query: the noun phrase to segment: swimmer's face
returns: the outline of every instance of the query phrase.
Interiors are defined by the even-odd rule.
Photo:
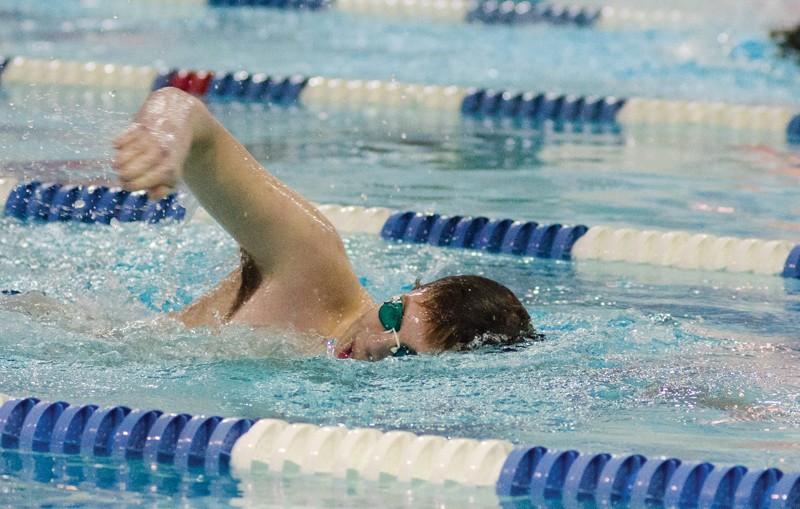
[[[372,361],[377,361],[392,355],[392,348],[397,346],[394,332],[385,330],[378,317],[379,303],[362,315],[350,328],[345,334],[341,341],[337,341],[335,352],[336,357]],[[438,351],[427,342],[428,328],[427,311],[419,302],[424,290],[417,290],[401,296],[404,307],[403,316],[400,329],[396,333],[401,344],[418,353],[434,353]]]

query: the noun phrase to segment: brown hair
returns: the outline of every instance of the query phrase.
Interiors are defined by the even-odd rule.
[[[800,58],[800,25],[799,25],[791,29],[783,30],[775,30],[771,32],[771,37],[778,45],[780,49],[781,55],[785,57],[793,54],[796,58]]]
[[[459,275],[442,278],[419,287],[424,292],[420,303],[429,313],[430,334],[429,339],[433,346],[445,350],[470,350],[485,345],[505,346],[522,342],[526,340],[540,341],[545,338],[534,329],[528,312],[511,290],[493,280],[475,275]]]

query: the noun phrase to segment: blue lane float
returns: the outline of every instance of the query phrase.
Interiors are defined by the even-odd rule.
[[[81,439],[83,432],[92,416],[99,408],[95,405],[72,405],[65,409],[59,418],[55,423],[51,432],[50,443],[50,452],[60,454],[78,454],[81,450]]]
[[[195,71],[183,69],[161,70],[153,80],[151,90],[172,86],[202,97],[211,102],[224,102],[229,101],[266,104],[280,106],[290,106],[298,103],[300,95],[308,82],[308,78],[298,74],[287,76],[272,76],[262,73],[251,73],[244,71],[213,73],[209,71]]]
[[[162,412],[157,410],[137,410],[130,412],[120,424],[115,433],[111,449],[113,457],[120,460],[139,459],[143,458],[143,452],[147,437],[148,432],[152,429]]]
[[[218,424],[209,438],[204,461],[204,468],[206,473],[210,475],[222,475],[227,473],[230,464],[231,452],[236,440],[243,435],[251,428],[255,421],[251,419],[229,418],[225,418]]]
[[[214,431],[222,420],[222,417],[216,416],[207,417],[205,416],[195,416],[189,420],[183,429],[177,441],[173,460],[173,464],[182,471],[188,471],[191,469],[205,466],[205,455],[208,449],[209,441]]]
[[[95,456],[100,457],[106,457],[111,455],[114,438],[118,429],[131,410],[130,408],[122,406],[99,409],[93,413],[87,422],[84,430],[81,436],[80,451],[81,455],[89,457]]]
[[[619,503],[629,500],[637,474],[647,460],[644,456],[635,454],[612,457],[605,465],[601,471],[595,493],[595,499],[598,505],[604,507],[613,507]]]
[[[250,419],[224,419],[220,417],[191,416],[187,414],[164,414],[158,410],[133,410],[124,406],[100,407],[93,405],[70,405],[64,402],[47,402],[32,398],[11,399],[0,407],[0,445],[3,449],[27,452],[47,452],[92,458],[109,457],[116,460],[142,460],[157,464],[171,464],[184,471],[203,470],[217,474],[227,473],[231,450],[237,439],[249,430],[254,421]]]
[[[120,188],[111,188],[103,186],[77,186],[35,182],[16,185],[10,193],[5,203],[4,215],[24,221],[43,222],[57,222],[72,221],[86,223],[110,224],[113,219],[122,222],[140,222],[157,223],[167,220],[181,220],[185,217],[186,209],[175,201],[175,194],[157,201],[149,201],[143,192],[131,193]]]
[[[569,509],[586,507],[588,503],[600,507],[644,507],[745,509],[797,509],[800,505],[800,472],[786,472],[773,468],[752,471],[741,465],[717,466],[708,462],[688,462],[673,458],[647,458],[641,455],[584,454],[573,450],[558,451],[538,446],[520,446],[508,452],[493,487],[504,507],[561,505]],[[20,398],[7,401],[0,407],[0,445],[5,451],[22,453],[43,452],[80,456],[85,459],[108,458],[117,462],[142,461],[147,465],[172,465],[180,471],[217,476],[227,475],[234,445],[255,425],[251,419],[165,414],[158,410],[133,409],[123,406],[102,407],[42,401],[36,398]],[[20,468],[38,468],[36,461],[21,464]]]
[[[630,495],[630,505],[637,507],[663,506],[664,498],[667,494],[668,482],[680,465],[680,460],[673,458],[658,458],[647,461],[637,473]]]
[[[297,103],[300,94],[309,80],[301,75],[295,75],[288,77],[274,77],[263,74],[251,74],[245,71],[221,74],[214,77],[207,93],[210,100],[232,100],[263,103],[286,106]]]
[[[0,447],[8,449],[16,449],[19,445],[19,441],[25,419],[30,412],[39,401],[37,398],[24,398],[10,401],[0,407]]]
[[[592,498],[597,491],[597,487],[600,475],[603,468],[611,459],[611,455],[606,453],[590,455],[590,454],[579,456],[575,461],[569,471],[568,475],[565,480],[563,489],[562,504],[567,509],[576,509],[583,508],[584,504],[584,500]]]
[[[476,89],[469,90],[463,99],[460,110],[462,115],[485,118],[510,118],[538,123],[549,121],[557,123],[570,123],[615,124],[620,110],[624,107],[626,100],[622,98],[608,97],[565,95],[531,92],[515,92],[502,90]]]
[[[174,459],[178,441],[184,428],[192,417],[187,414],[163,414],[156,421],[150,429],[146,439],[143,451],[143,458],[146,462],[154,464],[159,463],[172,463]]]
[[[531,2],[527,1],[515,2],[488,0],[482,0],[475,3],[467,13],[466,22],[488,24],[515,25],[525,25],[542,23],[557,25],[569,25],[579,27],[593,27],[601,18],[602,8],[594,7],[567,6],[544,2]]]
[[[711,471],[702,486],[702,491],[699,496],[699,507],[734,507],[734,502],[735,488],[741,484],[742,479],[748,470],[744,467],[740,466],[729,466]]]
[[[436,246],[483,250],[489,252],[565,260],[571,260],[571,251],[576,241],[588,231],[588,227],[581,225],[565,227],[559,224],[541,225],[535,222],[526,222],[503,219],[490,220],[485,217],[442,216],[437,214],[422,214],[409,211],[399,211],[392,214],[385,223],[380,234],[384,239],[414,243],[429,243]]]
[[[35,405],[27,415],[20,431],[19,440],[19,448],[23,450],[28,450],[34,452],[48,452],[50,449],[50,444],[52,433],[56,423],[65,410],[69,405],[64,402],[59,401],[57,402],[40,402]]]
[[[326,8],[330,6],[329,0],[208,0],[208,5],[214,7],[258,7],[278,9],[305,10],[317,10]]]
[[[557,500],[562,497],[568,472],[580,455],[577,451],[572,450],[562,451],[552,450],[544,454],[534,468],[528,487],[528,498],[535,507],[546,506],[551,501]]]

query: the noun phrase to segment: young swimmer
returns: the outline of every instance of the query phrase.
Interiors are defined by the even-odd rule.
[[[337,231],[315,207],[264,169],[212,116],[200,100],[175,88],[165,88],[151,94],[135,117],[135,121],[113,142],[117,152],[113,165],[124,188],[133,191],[146,190],[154,200],[166,196],[182,179],[209,213],[242,247],[242,265],[177,316],[188,327],[232,322],[258,326],[275,326],[327,337],[329,353],[339,358],[378,360],[390,356],[470,349],[483,344],[506,345],[539,338],[524,307],[510,290],[497,282],[478,276],[451,276],[426,284],[379,305],[358,282]]]
[[[787,29],[773,30],[770,35],[773,40],[778,46],[782,57],[793,57],[800,60],[800,25],[798,25],[793,28]]]

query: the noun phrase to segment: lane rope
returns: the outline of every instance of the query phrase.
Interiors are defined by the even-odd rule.
[[[318,11],[331,10],[385,18],[510,26],[517,27],[541,24],[581,28],[608,29],[636,29],[672,27],[681,28],[702,23],[703,19],[698,13],[666,8],[648,9],[608,6],[589,6],[560,2],[533,0],[299,0],[167,0],[138,0],[138,4],[151,8],[150,14],[174,6],[209,6],[215,8],[232,8],[239,7],[287,10]]]
[[[354,80],[296,75],[278,76],[244,71],[228,72],[181,69],[160,70],[150,67],[54,60],[40,60],[17,57],[5,60],[4,70],[0,67],[0,78],[3,83],[42,83],[128,89],[146,91],[172,86],[193,94],[209,102],[244,102],[286,107],[298,105],[313,109],[325,109],[334,107],[402,109],[458,117],[510,120],[523,125],[538,125],[542,124],[607,126],[632,125],[688,125],[719,126],[733,129],[784,132],[789,142],[800,141],[800,109],[796,106],[740,105],[727,103],[572,94],[494,89],[463,88],[456,86],[439,86],[376,80]]]
[[[318,208],[342,234],[369,233],[391,241],[484,251],[490,253],[570,261],[590,260],[652,265],[685,269],[778,275],[788,278],[800,278],[800,246],[785,240],[746,239],[680,231],[661,231],[599,226],[549,224],[505,218],[493,219],[484,216],[446,215],[372,207],[319,204]],[[14,179],[0,180],[0,196],[7,196],[3,209],[6,216],[33,223],[74,222],[89,224],[104,224],[134,222],[155,223],[188,219],[186,210],[173,195],[158,201],[149,201],[145,192],[129,192],[117,187],[68,185],[35,181],[20,184]],[[214,222],[201,207],[194,216],[196,221]]]
[[[352,474],[374,481],[387,476],[399,482],[423,481],[436,484],[451,482],[470,486],[493,487],[500,498],[523,497],[535,505],[560,502],[569,507],[581,507],[589,500],[601,505],[630,503],[632,507],[659,506],[680,508],[711,507],[736,507],[782,509],[797,509],[800,499],[800,473],[786,473],[776,468],[752,470],[740,465],[720,467],[708,462],[689,462],[667,457],[647,458],[640,454],[614,455],[606,453],[585,454],[572,450],[553,450],[540,446],[513,446],[509,441],[450,438],[406,432],[293,423],[275,419],[258,420],[169,413],[118,406],[76,405],[0,395],[0,448],[10,451],[79,455],[85,458],[107,458],[119,461],[142,460],[153,465],[170,464],[180,472],[221,476],[230,474],[243,480],[264,472],[281,472],[290,466],[306,474],[326,474],[341,478]]]

